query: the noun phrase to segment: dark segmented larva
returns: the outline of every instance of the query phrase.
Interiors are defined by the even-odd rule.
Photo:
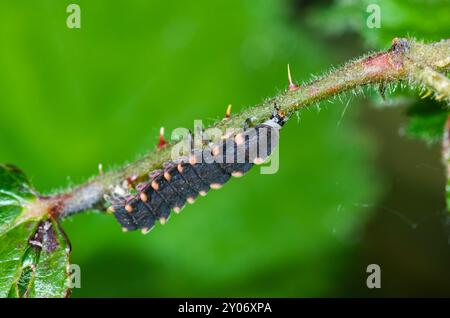
[[[278,143],[278,132],[287,118],[277,110],[270,120],[263,123],[234,136],[225,139],[218,145],[214,145],[210,150],[214,160],[210,163],[202,162],[196,154],[178,161],[164,163],[164,170],[158,170],[152,173],[147,183],[137,188],[138,194],[126,198],[112,200],[111,209],[124,231],[131,231],[139,229],[144,233],[150,231],[158,219],[163,225],[169,217],[171,209],[178,214],[187,202],[192,204],[199,195],[204,196],[211,189],[218,189],[233,176],[238,177],[249,171],[254,164],[262,163],[271,153]],[[262,143],[266,147],[261,147]]]

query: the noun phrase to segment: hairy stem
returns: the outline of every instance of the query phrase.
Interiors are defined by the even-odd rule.
[[[388,83],[404,80],[421,83],[426,86],[434,88],[438,95],[448,94],[448,79],[438,71],[447,71],[450,67],[450,39],[430,44],[424,44],[407,39],[394,39],[391,48],[386,51],[365,56],[357,60],[348,63],[324,76],[305,85],[297,86],[291,83],[287,91],[256,106],[252,107],[232,116],[227,120],[220,121],[210,127],[218,128],[224,131],[228,128],[241,127],[243,122],[248,118],[252,118],[254,123],[258,124],[268,119],[272,113],[275,102],[285,113],[291,114],[318,101],[329,98],[339,93],[369,84],[378,83],[382,86]],[[118,170],[102,174],[71,190],[51,197],[43,197],[39,200],[45,200],[49,209],[49,213],[55,216],[67,216],[87,209],[96,208],[102,209],[103,196],[109,193],[113,187],[128,179],[133,179],[147,174],[156,169],[161,168],[163,163],[171,160],[171,150],[175,143],[171,143],[162,149],[150,152],[140,159]]]
[[[417,81],[423,83],[429,90],[425,93],[424,97],[428,97],[434,93],[435,99],[439,101],[445,99],[450,102],[450,80],[445,75],[434,70],[428,66],[423,67],[418,65],[412,74],[414,78],[415,77]]]

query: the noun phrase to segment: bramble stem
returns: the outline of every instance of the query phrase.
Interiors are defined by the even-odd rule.
[[[256,106],[252,107],[232,116],[227,120],[220,121],[210,127],[220,128],[223,132],[228,128],[241,127],[243,122],[248,118],[253,118],[253,123],[258,124],[268,119],[272,113],[275,102],[286,113],[291,114],[318,101],[329,98],[335,95],[364,85],[378,83],[383,85],[404,80],[421,84],[434,90],[437,98],[450,100],[449,81],[447,77],[439,72],[450,70],[450,39],[430,44],[424,44],[408,39],[394,39],[389,50],[369,55],[348,63],[324,76],[307,84],[299,86],[291,85],[287,91]],[[64,193],[41,199],[47,201],[50,214],[63,217],[89,209],[96,208],[102,209],[103,195],[109,193],[113,187],[128,179],[145,175],[156,169],[161,168],[163,163],[170,160],[171,150],[175,143],[170,143],[165,148],[152,151],[140,159],[118,170],[99,175],[79,186]]]

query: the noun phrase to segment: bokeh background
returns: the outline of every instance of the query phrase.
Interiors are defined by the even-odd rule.
[[[81,6],[81,29],[69,29],[66,25],[68,1],[36,0],[26,2],[2,0],[0,14],[0,161],[14,163],[26,172],[38,190],[45,193],[75,185],[97,173],[97,165],[101,162],[106,169],[114,169],[155,148],[160,125],[168,131],[178,127],[192,127],[194,118],[210,123],[223,116],[227,104],[232,103],[234,113],[287,89],[286,66],[289,62],[296,82],[304,81],[369,50],[388,48],[393,37],[408,35],[430,41],[448,37],[450,9],[447,1],[240,1],[236,0],[202,1],[73,1]],[[450,296],[450,249],[444,198],[445,181],[439,145],[432,145],[402,136],[406,119],[404,106],[376,107],[377,96],[360,97],[349,95],[343,101],[335,100],[304,110],[283,129],[280,147],[280,171],[272,175],[261,175],[256,168],[243,178],[230,181],[221,191],[214,191],[145,236],[138,233],[123,233],[112,216],[94,213],[76,215],[62,224],[72,244],[71,262],[81,266],[81,288],[73,290],[73,297],[259,296],[263,297],[364,296]],[[380,264],[382,273],[382,289],[371,290],[366,287],[366,266],[373,263]],[[380,29],[368,29],[366,8],[369,3],[379,3],[382,24]]]

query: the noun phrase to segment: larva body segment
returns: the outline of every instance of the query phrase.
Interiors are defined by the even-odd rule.
[[[279,130],[286,119],[275,114],[271,119],[263,123],[234,136],[225,139],[219,144],[214,145],[210,150],[212,155],[213,161],[204,162],[198,152],[193,153],[190,157],[164,164],[164,170],[158,170],[151,174],[147,184],[138,188],[138,193],[129,199],[112,202],[112,208],[116,218],[124,230],[130,231],[140,229],[146,234],[153,226],[156,220],[165,223],[169,216],[171,208],[178,213],[186,203],[193,203],[198,195],[205,195],[211,188],[218,189],[233,176],[241,176],[251,169],[254,164],[262,163],[271,153],[278,143]]]
[[[210,163],[198,163],[192,166],[201,180],[205,183],[209,185],[209,187],[213,187],[217,185],[222,185],[227,182],[230,178],[231,174],[221,168],[221,166],[215,162]]]
[[[177,189],[178,193],[184,197],[183,204],[179,203],[179,204],[175,206],[181,209],[184,206],[186,201],[194,201],[198,195],[197,191],[191,187],[182,175],[178,170],[176,165],[166,168],[166,173],[170,175],[170,183],[173,188]]]
[[[154,178],[149,184],[150,185],[143,190],[147,197],[146,208],[147,206],[155,219],[159,219],[163,218],[167,219],[170,213],[171,208],[164,198],[158,188],[158,191],[153,187],[156,181]],[[139,195],[139,200],[143,200],[140,197]],[[156,177],[158,180],[159,182],[159,177]]]
[[[138,225],[135,222],[131,216],[125,209],[124,205],[118,205],[114,206],[114,214],[117,220],[125,231],[132,231],[138,229]]]
[[[133,208],[132,212],[127,211],[132,218],[138,229],[146,228],[151,229],[153,226],[155,222],[155,218],[150,210],[146,205],[146,203],[141,200],[137,198],[133,198],[132,202],[127,203]]]
[[[196,169],[194,169],[194,165],[193,165],[187,161],[182,161],[178,166],[178,170],[186,182],[192,189],[198,193],[202,194],[208,192],[210,188],[209,184],[208,184],[200,178],[196,171]],[[206,164],[204,163],[198,163],[201,164]]]
[[[224,171],[231,175],[236,176],[241,176],[250,170],[253,165],[254,164],[247,159],[249,158],[245,158],[245,148],[239,147],[233,139],[229,138],[223,144],[221,148],[222,152],[221,154],[223,157],[222,163],[218,163]],[[244,158],[244,160],[241,159]]]
[[[163,209],[165,213],[156,216],[159,218],[163,217],[164,218],[168,218],[168,211],[176,206],[180,207],[184,206],[186,201],[186,197],[181,193],[179,194],[177,189],[172,185],[172,181],[167,181],[163,175],[159,176],[151,182],[152,186],[157,184],[157,188],[152,191],[157,194],[161,197],[161,205],[165,205],[168,207]]]
[[[253,136],[253,140],[249,140],[249,147],[253,147],[250,145],[257,145],[256,153],[256,157],[250,157],[249,160],[250,161],[258,164],[264,162],[270,155],[275,147],[278,145],[279,135],[278,129],[276,129],[271,126],[266,124],[263,124],[256,127],[255,126],[256,136]]]

